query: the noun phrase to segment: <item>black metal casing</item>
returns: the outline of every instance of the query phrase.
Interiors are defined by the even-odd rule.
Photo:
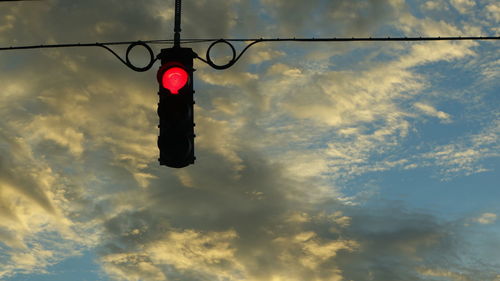
[[[193,60],[197,55],[189,48],[174,48],[163,49],[159,55],[162,64],[158,72],[157,76],[159,84],[159,104],[158,102],[159,130],[158,145],[160,153],[159,160],[159,164],[174,168],[182,168],[194,163],[195,158],[194,153],[194,105],[193,74],[194,70],[193,65]],[[178,94],[173,94],[167,89],[162,86],[162,74],[170,68],[175,66],[183,68],[188,74],[188,80],[186,84],[183,88],[179,89]]]

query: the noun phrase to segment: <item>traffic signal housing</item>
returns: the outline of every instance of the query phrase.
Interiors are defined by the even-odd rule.
[[[193,76],[193,60],[196,55],[191,48],[185,48],[175,47],[162,50],[160,54],[161,62],[161,66],[158,71],[157,78],[159,85],[159,104],[158,102],[159,130],[158,144],[159,150],[159,159],[160,165],[164,165],[175,168],[182,168],[194,163],[195,158],[194,153],[194,112],[193,107],[194,103]]]

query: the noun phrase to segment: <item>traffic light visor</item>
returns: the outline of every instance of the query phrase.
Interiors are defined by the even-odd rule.
[[[180,89],[181,89],[187,84],[189,77],[187,71],[180,67],[175,67],[175,66],[168,69],[164,72],[163,73],[161,81],[163,87],[167,89],[173,94],[178,94]]]

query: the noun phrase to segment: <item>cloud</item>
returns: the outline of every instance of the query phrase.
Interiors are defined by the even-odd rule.
[[[470,0],[451,0],[451,5],[461,13],[466,13],[470,11],[470,9],[474,7],[476,3],[474,1]]]
[[[450,118],[451,118],[449,114],[445,113],[446,112],[436,110],[435,108],[427,104],[421,103],[420,104],[419,102],[414,104],[414,108],[415,106],[417,109],[430,116],[436,117],[440,119],[444,122],[451,122]]]
[[[462,139],[451,144],[448,144],[436,147],[430,152],[424,154],[423,157],[433,161],[437,166],[441,167],[441,172],[444,176],[445,180],[457,175],[464,174],[468,175],[488,171],[490,170],[481,165],[481,160],[498,156],[497,150],[498,144],[497,138],[494,136],[498,135],[499,129],[499,122],[493,122],[491,125],[485,128],[480,132]]]
[[[450,258],[445,262],[439,258],[453,256],[457,248],[452,234],[459,230],[450,225],[439,223],[430,215],[408,213],[396,205],[376,212],[345,206],[323,196],[323,202],[304,200],[307,196],[298,197],[291,194],[283,194],[283,183],[274,182],[276,176],[280,176],[279,169],[272,169],[273,177],[261,177],[260,186],[246,182],[256,179],[247,175],[256,169],[270,170],[271,166],[253,161],[247,156],[242,176],[226,183],[227,178],[206,174],[204,182],[198,182],[187,188],[170,184],[155,187],[155,201],[142,211],[126,211],[108,220],[107,242],[103,248],[102,259],[104,268],[119,280],[162,280],[172,278],[199,280],[218,278],[254,280],[325,280],[360,279],[387,280],[391,278],[416,278],[420,273],[416,268],[426,265],[449,266]],[[259,197],[247,192],[248,187],[264,186]],[[286,184],[289,193],[295,190],[302,192],[301,187]],[[316,187],[308,185],[309,192]],[[182,204],[177,198],[183,198]],[[281,193],[274,196],[273,192]]]
[[[451,280],[458,281],[465,281],[474,280],[462,274],[450,271],[441,269],[419,269],[420,273],[425,276],[440,277],[445,277]]]
[[[272,31],[278,36],[284,36],[291,37],[306,34],[329,36],[336,34],[339,36],[347,34],[364,35],[375,29],[386,20],[390,20],[394,15],[394,8],[400,8],[398,1],[372,0],[361,3],[341,0],[335,1],[315,1],[306,3],[301,1],[267,1],[261,1],[266,8],[265,14],[280,22],[280,24],[267,29]],[[317,26],[327,26],[330,28],[324,29],[318,29]]]
[[[178,171],[157,166],[157,88],[153,71],[144,74],[132,73],[111,56],[92,49],[64,49],[36,51],[0,57],[0,116],[0,253],[0,276],[7,279],[17,273],[44,272],[47,267],[88,248],[96,252],[102,269],[114,280],[208,280],[217,279],[261,281],[292,280],[419,280],[427,277],[442,277],[475,276],[473,269],[453,259],[464,242],[455,236],[463,230],[430,215],[409,211],[391,201],[384,207],[371,208],[359,203],[359,197],[343,195],[344,183],[358,176],[399,168],[429,165],[446,174],[476,173],[483,169],[482,159],[496,156],[498,123],[420,154],[400,148],[413,134],[415,121],[430,115],[446,122],[457,115],[438,110],[442,105],[430,101],[428,77],[419,68],[432,64],[468,61],[477,56],[476,43],[425,43],[410,45],[363,46],[339,45],[264,45],[250,51],[249,56],[227,72],[216,72],[197,61],[196,108],[196,165]],[[260,1],[186,1],[183,16],[183,37],[274,36],[310,36],[373,35],[391,28],[409,35],[458,35],[474,28],[447,21],[412,16],[403,1]],[[54,1],[36,5],[3,7],[0,39],[18,44],[49,42],[84,42],[160,38],[172,33],[172,9],[157,0],[144,2]],[[355,56],[346,67],[336,60],[344,56]],[[494,77],[494,63],[483,76]],[[484,277],[496,270],[483,265]],[[476,219],[491,222],[491,214]],[[204,45],[194,45],[196,51],[202,50]]]
[[[491,224],[495,222],[497,218],[497,215],[493,213],[483,213],[483,214],[475,219],[474,220],[479,223],[482,224]]]
[[[146,256],[139,254],[135,254],[117,254],[104,256],[101,261],[104,262],[103,269],[110,277],[116,280],[131,280],[135,281],[144,280],[168,280],[164,274],[155,266],[151,262]]]
[[[500,5],[497,3],[491,3],[486,6],[486,10],[488,11],[488,18],[492,19],[496,22],[499,22],[500,20],[500,15],[499,17],[500,11]]]
[[[176,276],[180,274],[195,281],[224,276],[231,279],[242,276],[250,280],[269,278],[274,274],[284,274],[284,269],[275,269],[273,265],[282,263],[273,261],[286,252],[283,248],[289,246],[278,237],[290,237],[294,232],[303,233],[300,229],[294,230],[296,224],[286,220],[292,210],[300,210],[307,204],[301,201],[307,197],[298,185],[280,174],[280,169],[247,152],[243,159],[245,168],[239,171],[239,177],[219,174],[219,167],[213,167],[213,163],[228,167],[229,162],[215,154],[204,152],[204,159],[215,158],[211,161],[203,161],[196,167],[187,172],[192,180],[190,187],[183,187],[180,182],[167,185],[160,178],[149,187],[151,198],[146,209],[138,212],[126,211],[107,221],[109,239],[106,246],[103,261],[110,262],[113,269],[122,268],[124,273],[131,266],[136,266],[144,261],[149,261],[167,276]],[[316,247],[318,243],[341,249],[340,243],[319,237],[317,242],[298,241],[297,249]],[[142,257],[136,264],[136,259],[119,263],[106,259],[118,255],[138,255]],[[329,252],[322,256],[311,255],[312,262],[318,262],[334,255]],[[306,265],[301,265],[300,274],[310,274]],[[344,218],[341,225],[346,225]],[[287,264],[294,261],[283,261]]]
[[[258,78],[258,75],[250,73],[240,73],[236,72],[228,75],[224,75],[224,79],[220,79],[220,75],[217,75],[217,73],[202,73],[199,78],[204,82],[209,84],[223,86],[237,86],[245,84],[252,82],[255,83]]]
[[[45,161],[37,158],[25,138],[2,135],[0,175],[0,250],[2,248],[0,278],[7,278],[17,273],[22,273],[26,274],[45,270],[47,266],[54,264],[70,256],[78,255],[81,249],[94,244],[96,236],[88,232],[92,227],[81,225],[76,225],[68,216],[71,208],[68,208],[68,198],[63,195],[64,190],[60,183],[62,178],[53,171]]]
[[[426,1],[426,2],[422,4],[422,8],[429,11],[442,10],[448,10],[448,6],[446,2],[442,0],[438,0],[436,1]]]

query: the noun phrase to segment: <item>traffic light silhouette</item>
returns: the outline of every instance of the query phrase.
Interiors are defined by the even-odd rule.
[[[193,107],[194,103],[193,76],[193,60],[196,54],[189,48],[185,48],[175,47],[162,50],[160,54],[161,62],[161,66],[158,71],[157,78],[159,85],[159,104],[158,102],[159,130],[158,144],[159,150],[159,159],[160,165],[164,165],[175,168],[182,168],[194,163],[195,158],[194,153],[194,112]]]

